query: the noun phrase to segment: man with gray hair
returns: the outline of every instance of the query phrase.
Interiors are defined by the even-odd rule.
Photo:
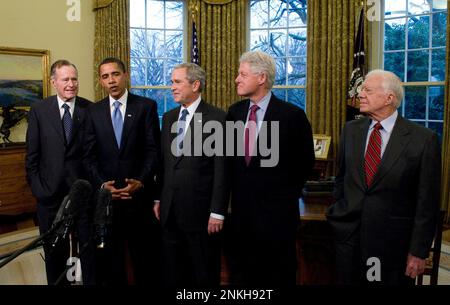
[[[335,191],[336,202],[330,207],[327,216],[335,234],[337,282],[341,284],[357,284],[374,282],[384,284],[398,284],[405,285],[414,284],[414,278],[424,272],[425,260],[428,257],[436,226],[436,217],[439,206],[441,159],[439,143],[437,135],[429,129],[412,122],[400,116],[397,111],[404,94],[400,79],[393,73],[381,70],[374,70],[367,75],[359,94],[361,111],[368,117],[348,122],[341,135]]]
[[[238,95],[246,97],[248,99],[234,103],[229,109],[227,121],[246,125],[243,134],[235,131],[234,140],[235,153],[229,159],[231,190],[231,210],[230,221],[233,239],[232,251],[235,255],[236,264],[232,270],[233,281],[240,284],[251,285],[264,285],[291,286],[296,284],[296,240],[299,217],[299,200],[305,182],[313,166],[314,156],[312,132],[310,124],[303,110],[294,105],[277,98],[271,91],[275,78],[275,60],[261,51],[243,53],[241,57],[238,75],[235,81]],[[266,167],[264,161],[268,156],[264,152],[262,143],[267,143],[278,150],[278,162]],[[243,146],[244,154],[237,152]]]
[[[224,129],[225,112],[209,104],[202,98],[201,93],[205,86],[205,71],[199,66],[192,63],[184,63],[175,67],[172,73],[172,92],[174,99],[180,106],[164,114],[162,124],[161,152],[162,156],[162,189],[159,200],[155,200],[154,209],[156,217],[160,220],[163,231],[163,283],[167,286],[218,286],[220,282],[220,251],[217,236],[222,229],[228,202],[226,182],[225,157],[219,153],[210,154],[203,151],[203,142],[214,134],[206,131],[205,125],[215,124],[218,129]],[[223,142],[221,137],[218,141]]]

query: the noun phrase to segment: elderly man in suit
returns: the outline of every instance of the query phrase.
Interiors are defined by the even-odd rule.
[[[194,63],[184,63],[175,67],[172,73],[172,92],[175,100],[180,106],[164,114],[162,128],[162,190],[159,202],[155,203],[154,210],[157,217],[161,222],[163,230],[164,282],[167,286],[183,285],[212,286],[220,285],[220,254],[217,242],[217,235],[222,229],[228,203],[223,139],[218,132],[216,147],[211,147],[211,152],[203,151],[205,140],[216,135],[204,129],[205,125],[213,123],[219,129],[223,130],[225,119],[225,112],[209,104],[200,95],[205,86],[205,71]]]
[[[414,278],[423,272],[435,231],[437,213],[439,204],[441,161],[439,144],[437,135],[429,129],[412,122],[400,116],[397,111],[404,94],[400,79],[390,71],[374,70],[367,75],[359,95],[361,112],[367,114],[366,118],[348,122],[342,133],[339,152],[339,166],[335,189],[336,202],[330,207],[327,217],[335,233],[337,277],[338,282],[344,284],[356,284],[373,282],[385,284],[414,284]]]
[[[75,65],[66,60],[58,60],[51,66],[51,83],[56,90],[57,94],[32,105],[29,113],[26,140],[27,148],[25,165],[28,179],[33,194],[37,199],[37,213],[41,235],[50,229],[65,195],[66,195],[75,180],[86,177],[82,167],[82,152],[83,130],[87,108],[92,102],[77,96],[79,86],[77,69]],[[93,249],[89,241],[92,231],[92,221],[91,217],[92,209],[85,207],[79,212],[77,219],[77,229],[80,245],[88,245],[81,258],[83,280],[84,284],[95,284],[93,261],[94,263]],[[55,284],[59,277],[64,272],[69,254],[69,245],[68,241],[59,242],[54,249],[48,244],[44,244],[47,278],[48,284]],[[62,283],[68,283],[64,276]]]
[[[102,261],[106,263],[99,273],[101,277],[100,283],[105,284],[158,283],[158,255],[159,251],[158,240],[159,235],[157,222],[152,211],[152,202],[160,139],[159,123],[156,103],[152,100],[132,94],[126,88],[128,74],[122,61],[116,58],[106,58],[100,63],[98,72],[102,86],[109,92],[109,96],[96,103],[89,109],[86,127],[85,152],[84,163],[94,188],[104,188],[111,191],[113,201],[112,226],[107,237],[106,254]]]
[[[243,284],[289,286],[296,285],[296,238],[299,219],[299,200],[303,186],[312,168],[314,160],[313,138],[310,124],[303,110],[294,105],[278,99],[271,91],[275,78],[275,60],[261,51],[243,53],[241,57],[238,75],[235,81],[238,95],[248,98],[232,105],[228,112],[227,121],[245,124],[245,131],[240,133],[238,127],[232,137],[235,141],[235,153],[229,160],[231,191],[231,209],[230,222],[233,233],[233,252],[237,261],[235,279]],[[271,145],[272,154],[267,156],[264,147]],[[238,151],[244,145],[244,151]]]

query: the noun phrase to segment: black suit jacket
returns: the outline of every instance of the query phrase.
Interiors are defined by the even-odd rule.
[[[236,156],[228,158],[229,163],[231,190],[231,210],[232,222],[238,232],[244,231],[264,235],[270,238],[278,238],[282,236],[290,239],[295,238],[296,230],[299,219],[299,199],[305,182],[313,166],[314,158],[313,141],[311,127],[303,110],[289,103],[282,101],[272,94],[263,121],[267,123],[268,129],[268,147],[274,146],[277,135],[279,142],[279,160],[275,167],[261,167],[261,161],[270,157],[261,157],[261,152],[258,148],[257,155],[252,157],[249,167],[245,163],[244,156]],[[249,106],[249,99],[232,104],[228,112],[227,121],[246,123]],[[238,144],[237,141],[243,141],[243,133],[234,132],[235,148]],[[271,128],[277,121],[279,125],[279,134],[271,135]],[[262,136],[263,127],[258,134],[258,147]]]
[[[336,234],[337,242],[346,241],[359,228],[361,235],[361,248],[364,261],[370,257],[377,257],[381,259],[382,264],[389,265],[388,263],[398,264],[399,260],[405,261],[408,252],[420,258],[428,257],[428,252],[432,241],[435,228],[435,218],[439,205],[439,198],[441,163],[440,150],[437,135],[430,130],[403,118],[399,115],[384,153],[378,170],[370,187],[365,186],[364,161],[365,148],[370,119],[366,118],[347,123],[340,138],[339,167],[335,191],[336,202],[328,210],[328,219]]]
[[[120,150],[116,142],[111,116],[110,106],[108,97],[94,104],[89,110],[86,128],[84,164],[94,187],[99,188],[104,182],[114,180],[116,188],[121,188],[125,186],[125,178],[132,178],[141,181],[144,185],[144,191],[152,191],[157,162],[157,152],[159,148],[160,134],[156,102],[152,100],[129,93],[128,97],[121,141]]]
[[[191,156],[183,155],[178,157],[171,153],[171,146],[176,137],[176,133],[171,132],[172,123],[177,123],[180,106],[164,114],[163,118],[162,131],[162,192],[160,198],[161,224],[165,227],[169,218],[169,214],[173,216],[180,229],[187,231],[207,231],[210,212],[225,215],[228,203],[225,163],[225,157],[219,155],[207,156],[203,153],[199,156],[193,156],[194,146],[194,139],[202,139],[201,143],[211,136],[211,132],[202,132],[205,124],[213,120],[224,126],[225,112],[208,104],[202,99],[191,121],[184,140],[184,148],[192,148]],[[190,134],[191,143],[187,143]]]
[[[51,201],[56,194],[59,198],[62,192],[67,192],[71,185],[76,179],[85,178],[82,165],[82,144],[84,135],[83,128],[87,109],[91,102],[81,97],[76,97],[73,118],[73,125],[71,139],[69,143],[65,143],[65,137],[63,131],[62,122],[56,94],[32,105],[28,117],[28,127],[26,137],[27,149],[25,167],[26,165],[27,178],[33,194],[41,203],[47,200]]]

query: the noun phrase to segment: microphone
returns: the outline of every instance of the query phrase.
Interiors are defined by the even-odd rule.
[[[94,219],[97,242],[97,248],[103,249],[106,245],[105,239],[106,239],[108,227],[112,222],[112,208],[111,204],[112,200],[112,195],[110,191],[106,189],[102,188],[97,191],[96,196],[96,202],[95,215]]]
[[[86,180],[78,179],[73,184],[70,189],[69,193],[64,199],[58,211],[54,221],[52,225],[53,228],[58,227],[60,228],[56,231],[55,237],[52,243],[52,247],[56,246],[60,238],[66,239],[70,229],[72,227],[74,218],[80,209],[88,205],[89,200],[92,192],[92,187],[90,183]]]

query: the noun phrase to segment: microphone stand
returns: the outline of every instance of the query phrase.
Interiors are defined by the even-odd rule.
[[[22,248],[17,250],[13,253],[7,258],[3,261],[0,262],[0,268],[1,268],[10,262],[23,253],[27,251],[31,250],[40,246],[43,244],[43,240],[54,234],[59,228],[60,226],[58,225],[53,227],[45,233],[34,240]]]

